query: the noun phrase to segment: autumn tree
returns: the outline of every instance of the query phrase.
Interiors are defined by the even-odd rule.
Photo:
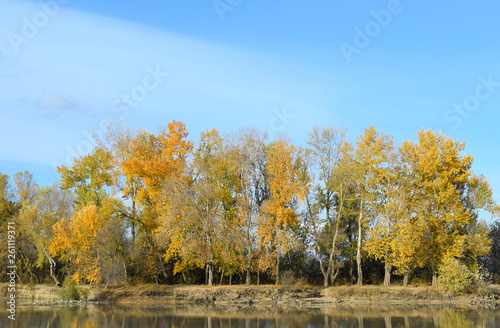
[[[73,210],[73,195],[61,189],[57,183],[50,187],[39,188],[29,203],[25,201],[21,209],[17,220],[24,236],[29,244],[34,247],[36,259],[32,265],[36,268],[41,268],[47,263],[49,267],[49,273],[56,285],[60,285],[60,281],[57,277],[57,265],[55,260],[48,251],[50,243],[53,237],[53,226],[61,220],[71,217]]]
[[[377,130],[372,126],[365,130],[365,134],[357,138],[355,153],[354,157],[355,167],[353,175],[359,200],[358,231],[358,238],[356,254],[357,269],[358,279],[357,284],[361,287],[363,277],[361,263],[362,259],[361,255],[363,239],[363,232],[367,227],[372,216],[375,215],[377,199],[377,190],[382,179],[387,173],[387,162],[389,154],[393,147],[392,137]]]
[[[388,240],[388,247],[387,251],[391,266],[394,267],[396,274],[403,275],[403,286],[407,286],[411,272],[415,269],[422,267],[426,263],[424,250],[425,248],[425,238],[426,224],[423,217],[420,215],[422,203],[414,194],[411,185],[407,185],[405,181],[409,176],[402,172],[401,183],[398,188],[398,193],[395,197],[393,212],[394,216],[392,220],[391,234]]]
[[[34,178],[33,174],[27,171],[22,172],[14,174],[13,180],[15,185],[17,200],[19,204],[24,204],[22,203],[28,202],[29,203],[33,201],[37,194],[39,187]]]
[[[157,234],[161,232],[159,218],[161,214],[160,209],[164,210],[163,192],[169,183],[173,181],[182,181],[189,178],[186,174],[187,166],[187,160],[192,151],[193,145],[192,141],[187,140],[188,132],[184,124],[174,120],[163,130],[156,134],[145,131],[141,131],[130,141],[129,152],[121,162],[123,172],[129,181],[136,183],[139,188],[134,188],[134,197],[142,208],[141,215],[136,218],[140,227],[139,232],[141,236],[142,249],[136,258],[138,262],[138,267],[147,268],[148,276],[154,277],[161,272],[166,279],[167,274],[163,265],[163,253],[168,245],[158,245],[157,240]]]
[[[234,184],[234,176],[231,172],[230,165],[227,161],[225,150],[224,141],[217,130],[212,130],[202,132],[199,145],[194,154],[192,169],[193,179],[180,179],[172,180],[169,184],[169,188],[165,190],[165,205],[162,218],[163,225],[161,230],[165,232],[169,246],[166,253],[166,260],[175,259],[176,263],[174,273],[180,272],[185,269],[198,267],[207,269],[208,276],[207,283],[210,286],[214,284],[214,265],[217,259],[223,260],[219,252],[223,249],[219,244],[232,245],[237,245],[235,238],[241,238],[241,235],[234,235],[239,230],[236,224],[234,202],[232,195],[232,191]],[[238,249],[226,249],[227,254]]]
[[[54,226],[54,235],[49,246],[49,253],[72,264],[71,272],[73,277],[77,282],[96,283],[114,283],[126,277],[126,270],[122,255],[124,231],[122,225],[123,221],[117,210],[118,203],[115,199],[107,197],[102,200],[100,206],[90,203],[80,208],[74,215],[67,219],[59,220]]]
[[[12,187],[9,176],[5,174],[0,174],[0,243],[0,259],[3,263],[7,263],[8,251],[8,222],[14,222],[14,218],[16,217],[19,210],[19,203],[15,199],[15,193]],[[6,266],[0,266],[0,273],[2,273],[2,277],[7,277],[6,272],[7,269]]]
[[[463,260],[474,273],[479,269],[478,264],[478,260],[486,255],[491,251],[492,241],[489,236],[490,230],[488,224],[483,220],[479,220],[480,213],[490,213],[492,220],[500,215],[499,207],[493,197],[493,192],[487,179],[483,176],[472,173],[467,183],[461,186],[462,192],[461,198],[462,202],[471,215],[471,219],[466,228],[466,237],[462,256]]]
[[[263,207],[263,214],[260,218],[258,229],[259,242],[261,249],[265,250],[266,264],[263,268],[269,267],[271,262],[274,258],[275,264],[276,285],[279,285],[279,274],[280,256],[286,253],[293,248],[294,239],[293,236],[293,229],[298,225],[297,214],[297,202],[304,199],[305,195],[305,191],[302,185],[297,178],[296,161],[296,150],[289,140],[279,138],[270,145],[267,153],[268,159],[267,168],[267,172],[269,176],[269,186],[270,196]]]
[[[397,242],[396,236],[398,231],[403,223],[404,214],[402,209],[403,203],[402,195],[403,191],[401,172],[402,170],[397,153],[391,142],[385,146],[385,165],[377,170],[378,182],[374,190],[372,206],[373,210],[373,220],[367,232],[367,240],[365,246],[366,252],[378,260],[382,260],[385,265],[384,286],[390,286],[391,271],[395,262],[395,249]]]
[[[11,185],[9,180],[9,176],[4,174],[0,174],[0,217],[2,218],[2,222],[8,218],[13,216],[16,214],[15,205],[16,203],[14,199],[14,193]]]
[[[17,264],[21,269],[17,276],[22,280],[29,278],[31,283],[37,283],[39,279],[39,275],[35,271],[35,266],[36,252],[24,228],[19,219],[19,211],[13,220],[18,226],[16,230],[16,257],[18,261]],[[36,182],[33,175],[27,171],[16,173],[13,177],[14,187],[13,189],[17,205],[19,210],[32,204],[40,187]]]
[[[142,208],[138,198],[138,193],[143,187],[140,177],[133,174],[128,174],[124,171],[122,163],[126,163],[133,155],[130,149],[133,140],[146,133],[143,129],[133,130],[129,126],[124,126],[119,122],[110,122],[103,134],[94,134],[97,147],[106,150],[111,156],[111,171],[113,182],[111,186],[115,194],[120,196],[124,201],[123,212],[122,214],[125,218],[129,227],[132,239],[131,241],[133,249],[135,247],[137,231]]]
[[[75,195],[75,213],[71,216],[57,222],[54,226],[54,236],[49,247],[51,255],[59,257],[71,265],[75,280],[90,283],[101,282],[110,283],[126,278],[124,234],[123,219],[123,202],[114,197],[112,187],[115,183],[113,154],[105,148],[96,148],[89,154],[76,159],[70,169],[64,166],[58,167],[62,189],[72,191]]]
[[[262,213],[262,208],[269,196],[269,189],[268,185],[266,140],[267,136],[264,132],[256,129],[242,128],[239,132],[228,137],[229,151],[228,155],[233,163],[237,177],[234,195],[236,203],[238,223],[244,234],[244,241],[245,247],[244,258],[242,262],[242,267],[246,274],[245,281],[247,285],[251,285],[251,273],[252,269],[257,269],[257,278],[259,282],[259,269],[262,260],[258,255],[256,251],[256,234],[259,218]]]
[[[250,285],[254,274],[259,285],[261,277],[276,277],[276,283],[280,284],[283,269],[320,279],[325,287],[340,277],[353,283],[363,284],[364,257],[368,255],[376,267],[385,263],[384,285],[390,285],[391,273],[405,276],[402,284],[407,285],[410,275],[429,269],[436,283],[436,272],[453,274],[456,268],[464,268],[471,276],[484,266],[495,272],[498,260],[498,224],[488,225],[481,219],[489,213],[493,219],[500,215],[500,210],[487,179],[472,171],[472,156],[464,155],[465,145],[442,134],[424,130],[418,131],[416,141],[405,141],[397,151],[390,136],[370,126],[351,146],[344,129],[314,127],[302,149],[283,137],[269,143],[265,132],[247,127],[223,136],[215,129],[203,131],[195,148],[183,123],[174,121],[154,132],[111,123],[105,132],[95,136],[96,148],[86,155],[75,159],[73,165],[59,167],[60,185],[39,186],[30,172],[21,172],[11,177],[0,173],[0,240],[6,240],[7,224],[16,224],[17,272],[19,281],[37,283],[49,279],[58,285],[61,274],[69,273],[81,283],[115,283],[121,281],[154,281],[160,283],[200,281],[204,271],[206,284],[213,285],[218,275],[221,284],[227,275],[231,285],[233,275]],[[0,244],[0,259],[7,257],[7,242]]]
[[[491,246],[490,253],[485,256],[482,261],[488,269],[492,274],[493,276],[492,278],[494,283],[498,283],[500,280],[500,222],[497,221],[490,224],[489,234],[488,236],[491,241]]]
[[[330,278],[332,285],[340,270],[340,265],[335,257],[339,255],[338,244],[341,221],[344,214],[344,205],[348,196],[348,188],[351,183],[350,170],[352,163],[352,147],[348,141],[345,129],[335,129],[334,126],[322,129],[315,127],[309,135],[308,143],[313,167],[311,176],[316,176],[318,181],[308,188],[313,190],[314,194],[311,198],[306,195],[306,205],[309,215],[315,242],[315,249],[319,257],[320,269],[324,277],[324,286],[326,287]],[[326,263],[323,263],[323,254],[326,250],[327,255]],[[321,212],[325,218],[320,219]],[[326,232],[326,238],[323,237]]]
[[[473,158],[469,155],[460,155],[466,145],[453,140],[443,134],[435,133],[430,130],[419,130],[417,144],[406,140],[403,144],[402,151],[403,161],[408,165],[411,171],[412,178],[409,182],[414,192],[413,197],[416,203],[420,204],[418,211],[415,215],[425,222],[425,248],[420,251],[427,256],[427,260],[432,272],[432,285],[437,285],[437,270],[445,257],[461,257],[466,239],[466,228],[473,218],[469,210],[464,205],[462,198],[464,190],[463,186],[469,182],[471,172],[470,168]]]

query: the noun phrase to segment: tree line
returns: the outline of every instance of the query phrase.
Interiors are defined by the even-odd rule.
[[[397,147],[390,135],[369,126],[352,144],[344,128],[314,127],[303,146],[297,146],[283,135],[269,142],[264,131],[253,128],[241,128],[238,132],[222,135],[216,128],[202,132],[197,146],[189,138],[184,123],[173,121],[163,128],[153,132],[112,123],[104,134],[94,136],[96,147],[88,154],[74,159],[73,165],[58,167],[60,181],[52,186],[39,187],[31,173],[25,171],[10,177],[0,173],[0,210],[2,221],[0,257],[7,262],[7,222],[15,222],[17,226],[17,278],[24,283],[52,282],[58,284],[69,274],[79,283],[155,282],[168,284],[187,283],[225,284],[285,283],[291,279],[303,279],[310,283],[323,285],[377,283],[379,275],[384,285],[390,285],[392,277],[401,277],[403,285],[407,285],[411,277],[428,280],[434,286],[440,271],[449,259],[457,260],[473,273],[488,267],[492,273],[500,271],[500,223],[489,224],[478,219],[479,211],[489,212],[495,218],[500,212],[486,178],[472,171],[473,157],[464,154],[465,145],[443,134],[427,130],[418,130],[416,141],[407,140]]]

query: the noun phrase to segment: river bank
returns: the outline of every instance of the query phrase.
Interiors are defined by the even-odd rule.
[[[343,286],[324,288],[313,286],[219,286],[215,287],[199,286],[171,286],[159,285],[118,286],[105,288],[97,286],[84,286],[88,291],[88,301],[62,301],[59,295],[60,288],[44,285],[18,286],[16,298],[18,303],[22,305],[84,305],[90,303],[132,305],[202,305],[225,306],[250,306],[305,308],[316,308],[352,305],[409,304],[415,305],[422,304],[441,304],[489,307],[500,307],[500,286],[492,286],[481,288],[473,292],[461,293],[447,292],[435,287],[406,287],[394,286],[390,287],[374,286]],[[0,286],[1,297],[7,297],[7,284]]]

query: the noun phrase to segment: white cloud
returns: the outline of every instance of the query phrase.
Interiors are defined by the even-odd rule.
[[[23,134],[16,142],[16,147],[1,148],[0,157],[50,163],[66,158],[67,149],[85,138],[83,131],[88,131],[97,126],[102,119],[119,119],[120,115],[112,111],[112,103],[123,94],[128,93],[143,82],[147,67],[158,66],[171,74],[158,88],[149,92],[146,99],[130,112],[124,124],[145,124],[152,128],[158,122],[163,123],[182,116],[194,136],[203,129],[221,126],[235,128],[247,124],[268,128],[273,109],[288,106],[318,119],[325,116],[326,98],[332,98],[328,86],[334,79],[330,76],[282,61],[278,57],[250,52],[118,20],[61,8],[58,14],[16,53],[5,39],[6,31],[20,31],[23,17],[29,17],[38,7],[7,0],[0,15],[0,27],[3,37],[0,41],[0,69],[2,58],[16,63],[15,68],[0,70],[0,106],[13,126],[13,130],[23,130]],[[8,138],[8,132],[1,131],[0,138]],[[293,123],[299,125],[311,122],[298,120]],[[336,91],[341,90],[340,83],[336,83]],[[77,115],[64,115],[73,111]]]

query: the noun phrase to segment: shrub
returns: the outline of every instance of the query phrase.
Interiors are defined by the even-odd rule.
[[[474,281],[474,276],[467,266],[457,259],[455,258],[447,257],[443,262],[439,270],[438,285],[444,289],[450,291],[464,291],[469,289],[472,285]]]
[[[66,276],[66,277],[63,282],[62,288],[60,291],[60,295],[63,300],[79,300],[80,298],[80,294],[77,287],[76,281],[70,276]]]
[[[296,277],[295,273],[291,270],[287,270],[283,272],[282,271],[281,276],[279,282],[282,286],[283,285],[306,286],[308,283],[306,279],[302,277]]]
[[[66,276],[66,278],[64,279],[62,287],[60,291],[60,295],[63,300],[78,300],[82,299],[87,300],[88,298],[88,291],[84,288],[78,288],[77,285],[76,281],[70,276]]]
[[[77,288],[79,292],[80,296],[80,299],[87,300],[88,300],[88,290],[85,288]]]
[[[479,287],[486,287],[492,280],[492,276],[488,269],[487,269],[480,265],[476,265],[471,271],[473,279],[474,284]]]

